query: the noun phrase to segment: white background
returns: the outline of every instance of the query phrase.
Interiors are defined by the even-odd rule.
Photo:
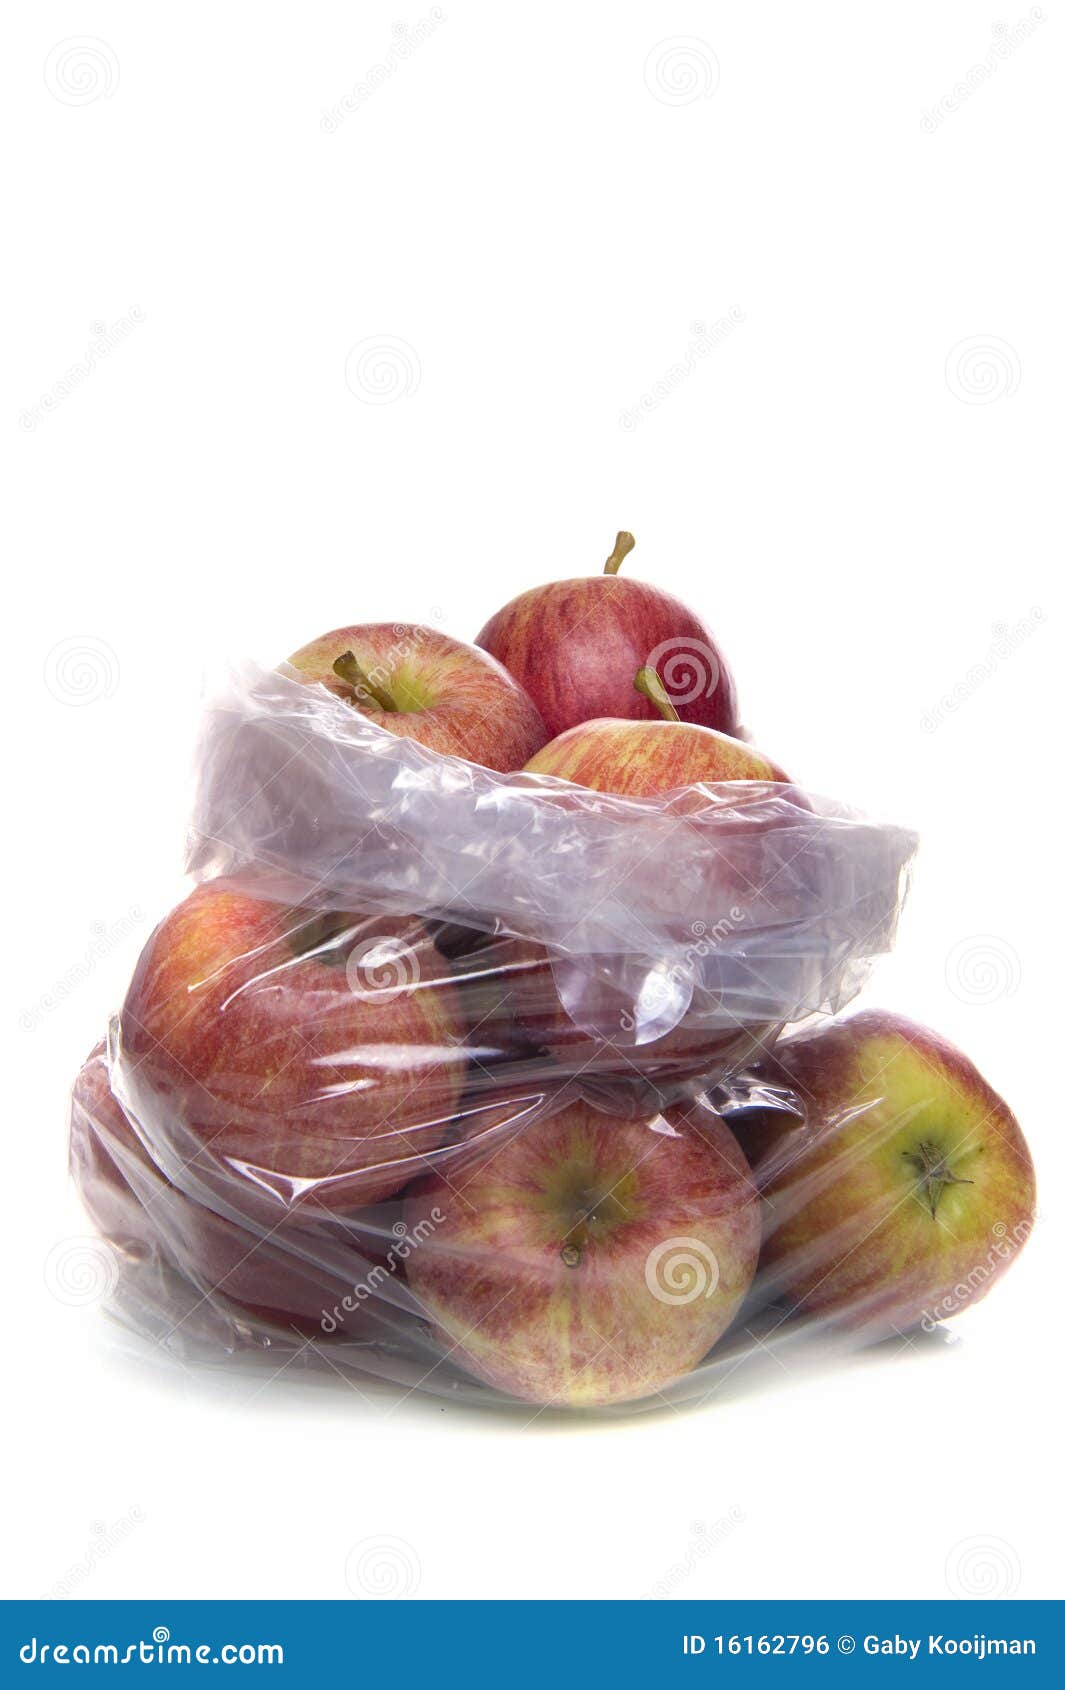
[[[848,3],[502,5],[460,0],[367,96],[349,97],[425,9],[374,3],[144,5],[83,0],[23,9],[0,60],[8,200],[6,453],[11,469],[5,662],[9,699],[6,1030],[8,1453],[16,1495],[4,1535],[9,1594],[46,1594],[82,1565],[81,1596],[348,1596],[349,1551],[366,1539],[395,1538],[403,1585],[423,1596],[641,1596],[681,1566],[678,1596],[1049,1594],[1060,1395],[1060,976],[1051,937],[1060,905],[1060,770],[1050,730],[1061,666],[1060,535],[1053,535],[1063,379],[1058,228],[1063,16],[944,0],[871,12]],[[742,1378],[713,1406],[591,1426],[543,1417],[530,1429],[437,1403],[184,1373],[121,1347],[104,1317],[49,1290],[49,1254],[88,1228],[65,1184],[64,1096],[79,1061],[101,1032],[152,924],[180,893],[189,757],[205,666],[225,654],[278,659],[320,631],[348,621],[426,617],[469,639],[499,603],[538,580],[597,569],[621,526],[639,537],[626,569],[690,599],[725,643],[755,739],[807,784],[918,827],[924,842],[897,952],[866,995],[933,1024],[968,1049],[1023,1119],[1042,1174],[1042,1219],[1022,1262],[950,1344],[852,1362],[827,1375]],[[130,331],[65,398],[45,401],[97,335],[127,317]],[[698,333],[737,307],[743,318],[682,380],[667,381]],[[387,403],[359,388],[357,345],[371,339]],[[994,25],[1037,21],[1016,47]]]

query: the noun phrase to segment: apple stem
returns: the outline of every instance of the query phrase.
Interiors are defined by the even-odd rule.
[[[373,682],[361,667],[351,651],[347,651],[335,660],[332,666],[334,673],[354,688],[358,702],[371,700],[386,712],[398,712],[399,706],[395,698],[384,686]]]
[[[934,1144],[925,1141],[920,1143],[915,1151],[904,1152],[904,1158],[916,1168],[918,1175],[918,1184],[926,1196],[931,1215],[934,1221],[943,1190],[948,1186],[975,1183],[970,1179],[958,1178],[947,1165],[944,1157]]]
[[[633,683],[634,689],[648,698],[658,710],[661,717],[668,721],[676,722],[681,720],[678,712],[672,703],[657,671],[652,667],[643,667],[638,670]]]
[[[635,545],[635,538],[630,532],[622,531],[617,534],[614,548],[604,565],[604,574],[617,574],[623,560],[631,552]]]

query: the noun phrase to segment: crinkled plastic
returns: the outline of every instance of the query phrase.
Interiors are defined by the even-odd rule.
[[[560,997],[575,1028],[625,1048],[649,1045],[679,1026],[708,1033],[784,1023],[843,1006],[857,991],[871,958],[890,948],[900,900],[900,882],[917,843],[907,830],[871,822],[840,806],[770,783],[732,782],[640,801],[587,792],[550,777],[498,774],[387,733],[323,690],[250,669],[238,674],[207,715],[189,866],[198,879],[250,869],[278,875],[282,895],[320,909],[410,915],[546,946]]]
[[[86,1204],[119,1259],[118,1312],[170,1349],[201,1358],[275,1356],[471,1400],[590,1407],[701,1395],[749,1338],[764,1205],[727,1118],[737,1112],[741,1070],[768,1054],[783,1027],[841,1009],[859,990],[871,960],[891,946],[915,838],[784,785],[741,782],[691,788],[643,801],[602,796],[547,777],[497,774],[389,734],[322,689],[249,667],[231,676],[206,713],[188,861],[195,889],[150,938],[107,1042],[84,1065],[71,1108],[72,1163]]]

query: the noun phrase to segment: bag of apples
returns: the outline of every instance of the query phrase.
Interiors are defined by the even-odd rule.
[[[587,1407],[683,1400],[771,1341],[874,1335],[943,1313],[986,1217],[1031,1215],[1031,1167],[1012,1116],[957,1052],[895,1018],[862,1015],[824,1024],[857,994],[871,960],[892,943],[914,837],[804,793],[739,734],[732,678],[708,631],[672,597],[616,572],[629,540],[623,535],[602,576],[543,587],[512,602],[470,647],[433,628],[374,624],[326,634],[270,673],[246,667],[228,677],[204,720],[188,865],[195,887],[148,939],[120,1013],[76,1080],[71,1111],[72,1164],[86,1205],[116,1255],[118,1314],[185,1357],[267,1354],[476,1400]],[[906,1249],[892,1248],[880,1223],[903,1204]]]

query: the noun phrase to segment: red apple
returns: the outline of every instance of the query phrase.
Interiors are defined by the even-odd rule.
[[[337,629],[300,648],[288,661],[304,682],[321,684],[382,727],[398,735],[412,738],[438,752],[456,756],[501,772],[518,770],[549,736],[528,693],[499,662],[482,651],[428,627],[378,623]]]
[[[112,1092],[107,1061],[102,1043],[88,1057],[75,1082],[71,1099],[70,1144],[72,1169],[85,1207],[110,1243],[138,1260],[166,1263],[190,1281],[207,1301],[222,1296],[261,1320],[311,1333],[322,1331],[322,1317],[349,1299],[335,1325],[351,1330],[354,1316],[363,1314],[366,1301],[350,1294],[364,1280],[379,1249],[371,1231],[359,1237],[357,1246],[339,1252],[333,1240],[260,1233],[212,1210],[176,1187],[155,1163]]]
[[[621,796],[640,797],[664,793],[690,785],[734,781],[788,782],[788,778],[775,763],[742,741],[705,726],[679,721],[655,669],[639,669],[631,690],[645,697],[656,714],[655,720],[630,721],[615,719],[588,720],[560,734],[535,754],[525,765],[525,772],[555,776],[580,786]]]
[[[1018,1254],[1033,1224],[1036,1185],[1030,1153],[1016,1119],[968,1058],[939,1035],[889,1012],[869,1010],[783,1041],[758,1071],[760,1078],[794,1098],[800,1114],[758,1110],[751,1129],[736,1121],[740,1141],[751,1146],[765,1200],[763,1267],[766,1285],[806,1313],[876,1336],[956,1315],[984,1295]]]
[[[406,1184],[449,1129],[467,1069],[457,995],[448,980],[448,967],[417,921],[348,915],[325,917],[257,895],[257,882],[221,879],[201,885],[156,928],[139,960],[121,1016],[121,1038],[132,1101],[156,1159],[185,1155],[224,1194],[235,1181],[272,1223],[313,1210],[343,1211],[382,1199]]]
[[[155,1168],[111,1090],[105,1047],[102,1042],[94,1048],[79,1071],[71,1093],[69,1145],[71,1171],[87,1209],[103,1233],[120,1248],[131,1248],[137,1253],[153,1248],[158,1234],[145,1212],[147,1204],[157,1195],[158,1185],[170,1185]],[[146,1181],[136,1193],[129,1176],[143,1167]]]
[[[630,534],[621,532],[602,575],[558,581],[523,593],[494,615],[479,634],[477,643],[499,660],[524,687],[538,708],[549,736],[556,736],[582,722],[603,716],[641,721],[654,715],[649,702],[630,691],[630,676],[643,666],[657,667],[663,675],[669,696],[685,720],[734,735],[738,726],[735,686],[721,651],[702,622],[685,605],[658,587],[616,572],[635,542]]]
[[[625,1123],[577,1103],[449,1166],[446,1179],[430,1175],[407,1200],[407,1225],[414,1228],[435,1208],[446,1216],[429,1243],[408,1261],[408,1280],[446,1350],[477,1377],[516,1398],[560,1406],[589,1406],[628,1401],[664,1390],[698,1363],[733,1320],[755,1271],[760,1231],[757,1197],[746,1162],[729,1130],[705,1107]]]

